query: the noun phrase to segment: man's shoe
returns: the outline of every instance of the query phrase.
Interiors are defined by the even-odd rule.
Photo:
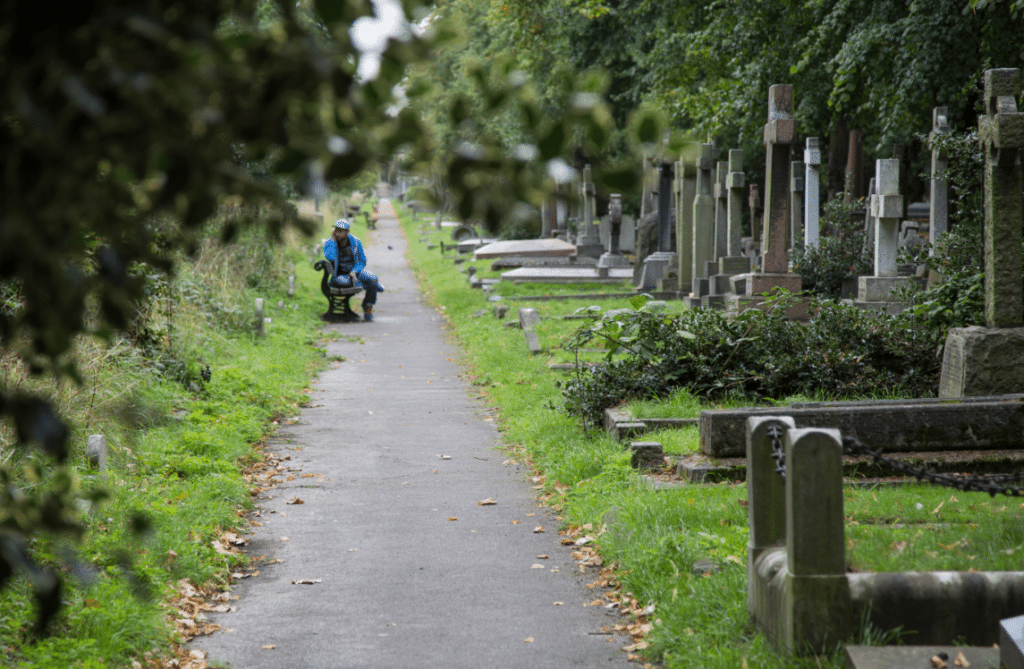
[[[373,321],[372,307],[364,307],[364,321]]]

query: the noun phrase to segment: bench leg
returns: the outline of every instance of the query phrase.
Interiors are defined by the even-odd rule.
[[[351,309],[350,304],[351,295],[343,296],[329,296],[329,307],[328,311],[321,315],[321,319],[327,322],[352,322],[360,320],[360,316]],[[341,312],[336,311],[340,307]]]

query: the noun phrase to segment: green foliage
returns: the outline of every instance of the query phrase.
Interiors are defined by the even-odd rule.
[[[855,220],[852,214],[854,210],[864,206],[864,201],[847,201],[842,197],[836,197],[825,204],[821,221],[823,233],[817,247],[805,248],[801,247],[791,252],[794,271],[801,276],[803,291],[808,294],[834,300],[840,299],[843,280],[863,274],[870,274],[872,270],[872,257],[866,247],[863,221]]]
[[[839,398],[897,391],[912,396],[933,396],[938,386],[939,359],[935,353],[941,340],[934,331],[917,327],[909,317],[888,317],[829,302],[816,303],[814,317],[805,325],[790,320],[784,315],[784,298],[766,310],[749,309],[731,321],[715,310],[696,309],[680,314],[652,313],[643,307],[605,312],[596,323],[580,327],[566,343],[567,348],[578,349],[596,340],[605,343],[609,361],[563,384],[563,410],[588,422],[600,422],[603,409],[634,398],[663,397],[681,387],[697,396],[711,398],[743,397],[753,401],[799,394],[824,394]],[[624,349],[629,355],[613,361],[611,355]]]

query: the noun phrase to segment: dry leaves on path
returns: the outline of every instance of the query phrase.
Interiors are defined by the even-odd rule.
[[[489,497],[485,499],[478,502],[478,506],[486,506],[495,505],[498,503],[494,499]]]

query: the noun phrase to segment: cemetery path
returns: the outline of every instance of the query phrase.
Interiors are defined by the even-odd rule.
[[[379,298],[374,321],[326,326],[343,335],[358,337],[331,342],[327,352],[347,359],[321,374],[297,425],[283,426],[270,451],[292,457],[286,462],[295,478],[255,498],[263,525],[254,528],[248,551],[282,561],[264,565],[259,576],[235,584],[237,612],[210,616],[227,630],[193,641],[192,646],[207,650],[209,662],[221,662],[234,669],[290,668],[628,667],[622,647],[629,638],[600,633],[616,621],[603,607],[588,605],[595,597],[557,533],[558,522],[538,505],[524,470],[508,464],[497,447],[502,441],[486,406],[471,397],[469,384],[454,361],[456,349],[445,336],[445,318],[425,301],[404,258],[406,242],[390,204],[382,207],[378,230],[363,238],[370,264],[387,290]],[[312,585],[292,584],[301,579],[316,580]],[[489,497],[497,504],[477,505]],[[297,496],[305,503],[288,505]]]

